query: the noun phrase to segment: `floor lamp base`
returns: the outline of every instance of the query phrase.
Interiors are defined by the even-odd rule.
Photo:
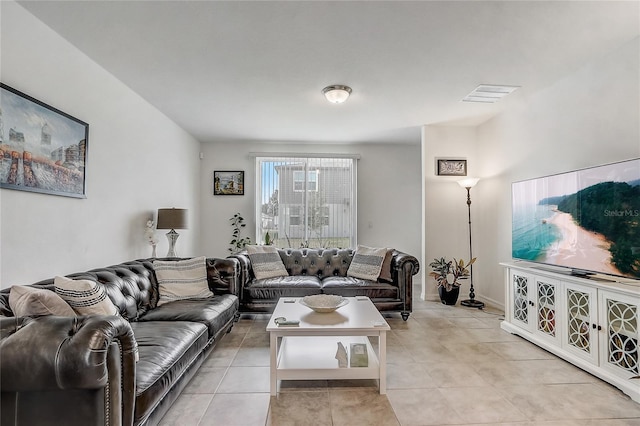
[[[481,309],[486,305],[482,302],[474,299],[469,299],[467,300],[463,300],[459,303],[463,306]]]

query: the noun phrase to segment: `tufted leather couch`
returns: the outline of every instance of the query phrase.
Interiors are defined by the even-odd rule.
[[[303,248],[299,249],[279,249],[278,252],[290,276],[256,280],[253,272],[250,259],[246,251],[228,257],[239,260],[240,266],[239,274],[236,280],[239,286],[240,308],[241,312],[272,312],[279,297],[302,297],[321,293],[341,295],[345,297],[360,296],[368,296],[380,311],[400,312],[403,319],[407,320],[412,310],[412,276],[419,272],[419,261],[413,256],[394,249],[391,264],[391,282],[369,281],[347,276],[347,272],[355,253],[354,249],[320,249]]]
[[[158,287],[150,258],[69,275],[76,279],[90,279],[104,286],[109,297],[119,310],[120,316],[91,316],[67,317],[49,316],[16,318],[8,305],[9,289],[0,290],[0,388],[1,392],[0,423],[4,426],[15,425],[152,425],[157,424],[212,350],[224,333],[229,331],[238,316],[238,290],[235,279],[239,272],[239,265],[234,259],[207,259],[208,284],[215,295],[213,299],[176,301],[157,307]],[[31,285],[53,290],[53,278]]]

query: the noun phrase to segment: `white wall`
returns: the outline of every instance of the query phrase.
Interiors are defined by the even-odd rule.
[[[470,158],[469,173],[482,179],[472,191],[473,254],[479,258],[474,267],[474,284],[478,298],[497,306],[504,306],[504,282],[502,269],[498,263],[511,260],[511,183],[515,181],[633,158],[640,156],[640,93],[639,40],[635,39],[605,57],[597,58],[579,70],[542,91],[529,95],[502,114],[475,129],[448,127],[426,126],[423,131],[423,160],[425,168],[425,250],[427,262],[436,255],[452,256],[464,249],[461,211],[457,204],[459,196],[442,178],[433,178],[433,158],[443,154]],[[430,278],[427,282],[427,297],[432,291]]]
[[[255,183],[255,159],[249,153],[262,152],[361,154],[361,158],[358,162],[358,243],[372,246],[389,246],[419,257],[421,248],[421,223],[420,146],[416,144],[360,144],[345,146],[337,145],[283,144],[268,143],[261,141],[238,143],[202,143],[201,148],[204,155],[200,174],[202,217],[202,252],[213,257],[224,257],[229,254],[228,249],[232,230],[229,219],[236,212],[240,212],[249,223],[243,236],[250,236],[255,242],[255,201],[254,197]],[[213,170],[245,170],[245,196],[213,196]]]
[[[4,189],[0,190],[1,255],[0,286],[6,287],[16,284],[27,284],[38,280],[151,255],[151,249],[143,237],[145,223],[159,207],[181,207],[190,209],[190,219],[193,224],[199,223],[199,143],[139,96],[14,2],[2,1],[1,6],[1,50],[0,79],[6,84],[88,123],[87,199],[78,199]],[[180,231],[177,247],[179,256],[197,254],[198,235],[195,230]],[[164,255],[169,247],[163,231],[159,231],[158,255]]]
[[[468,168],[467,177],[477,177],[478,171],[476,133],[475,127],[440,126],[424,126],[422,134],[424,193],[424,215],[425,219],[424,252],[421,263],[424,264],[425,276],[431,271],[428,265],[436,258],[459,259],[469,260],[469,223],[466,189],[462,188],[457,182],[465,177],[437,176],[437,159],[466,159]],[[429,277],[423,281],[422,297],[428,299],[437,298],[437,290],[434,279]],[[478,207],[483,201],[474,196],[477,186],[471,190],[472,208],[472,231],[475,238]],[[461,296],[468,294],[468,280],[461,289]],[[473,240],[473,257],[477,256],[476,249],[478,242]],[[478,285],[475,278],[476,274],[474,268],[474,288]],[[478,186],[484,183],[479,181]]]
[[[581,69],[532,96],[519,106],[478,127],[477,132],[478,139],[479,175],[484,179],[477,187],[481,202],[478,206],[478,254],[480,260],[474,271],[481,286],[479,290],[485,299],[502,303],[504,299],[503,272],[497,263],[511,259],[511,183],[515,181],[633,158],[640,157],[640,39],[636,39],[603,57],[595,59]]]
[[[473,255],[478,257],[473,272],[477,298],[498,307],[504,306],[504,278],[499,262],[511,260],[511,183],[515,181],[628,159],[640,157],[640,39],[636,38],[604,57],[598,58],[542,91],[526,96],[503,113],[477,128],[437,126],[424,126],[422,139],[424,216],[424,265],[436,256],[459,257],[468,253],[468,233],[464,190],[452,182],[458,179],[434,176],[434,160],[439,157],[468,158],[470,174],[482,179],[471,192],[472,204]],[[426,298],[436,297],[433,279],[426,280]],[[467,283],[460,294],[466,296]],[[431,271],[426,265],[425,273]]]

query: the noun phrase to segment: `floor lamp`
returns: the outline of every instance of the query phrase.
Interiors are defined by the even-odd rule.
[[[165,208],[163,209],[158,209],[157,229],[171,229],[166,235],[169,242],[169,249],[166,257],[177,257],[175,249],[175,245],[179,235],[174,229],[187,229],[187,209]]]
[[[478,178],[468,178],[457,182],[460,186],[466,189],[467,193],[468,218],[469,234],[469,261],[473,260],[472,247],[471,209],[471,203],[470,192],[471,188],[475,186],[479,180]],[[475,300],[475,293],[473,283],[473,264],[470,267],[470,288],[469,299],[460,301],[462,306],[471,307],[481,309],[484,307],[484,303],[480,301]]]

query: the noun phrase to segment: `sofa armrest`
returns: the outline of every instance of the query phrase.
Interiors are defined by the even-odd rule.
[[[72,424],[133,425],[136,391],[136,370],[137,344],[129,323],[121,317],[113,316],[67,317],[46,316],[35,318],[20,318],[12,317],[0,319],[0,384],[2,391],[1,423],[9,425],[32,424]],[[76,404],[78,409],[69,411]]]
[[[230,255],[227,259],[233,259],[238,262],[237,284],[239,288],[239,295],[242,304],[243,292],[243,288],[254,278],[252,270],[251,262],[247,252],[243,251],[235,254]]]
[[[130,324],[119,316],[88,316],[72,317],[44,316],[36,318],[19,318],[13,317],[0,319],[0,386],[4,392],[15,392],[35,390],[76,389],[94,389],[106,387],[109,377],[107,357],[109,345],[115,343],[119,346],[124,378],[135,377],[135,366],[137,354],[137,345]]]
[[[209,288],[216,294],[233,294],[237,296],[239,295],[239,285],[238,281],[240,266],[237,259],[229,258],[225,259],[213,258],[207,258],[207,272]]]
[[[404,312],[412,312],[412,288],[413,286],[412,277],[420,271],[419,261],[414,256],[395,250],[394,251],[391,263],[392,275],[394,279],[394,284],[398,286],[400,298],[403,302],[403,308]],[[409,314],[403,314],[403,319],[407,319]]]
[[[391,268],[399,274],[403,271],[411,276],[412,276],[418,273],[420,269],[419,262],[414,256],[395,250],[394,251],[391,263]]]

